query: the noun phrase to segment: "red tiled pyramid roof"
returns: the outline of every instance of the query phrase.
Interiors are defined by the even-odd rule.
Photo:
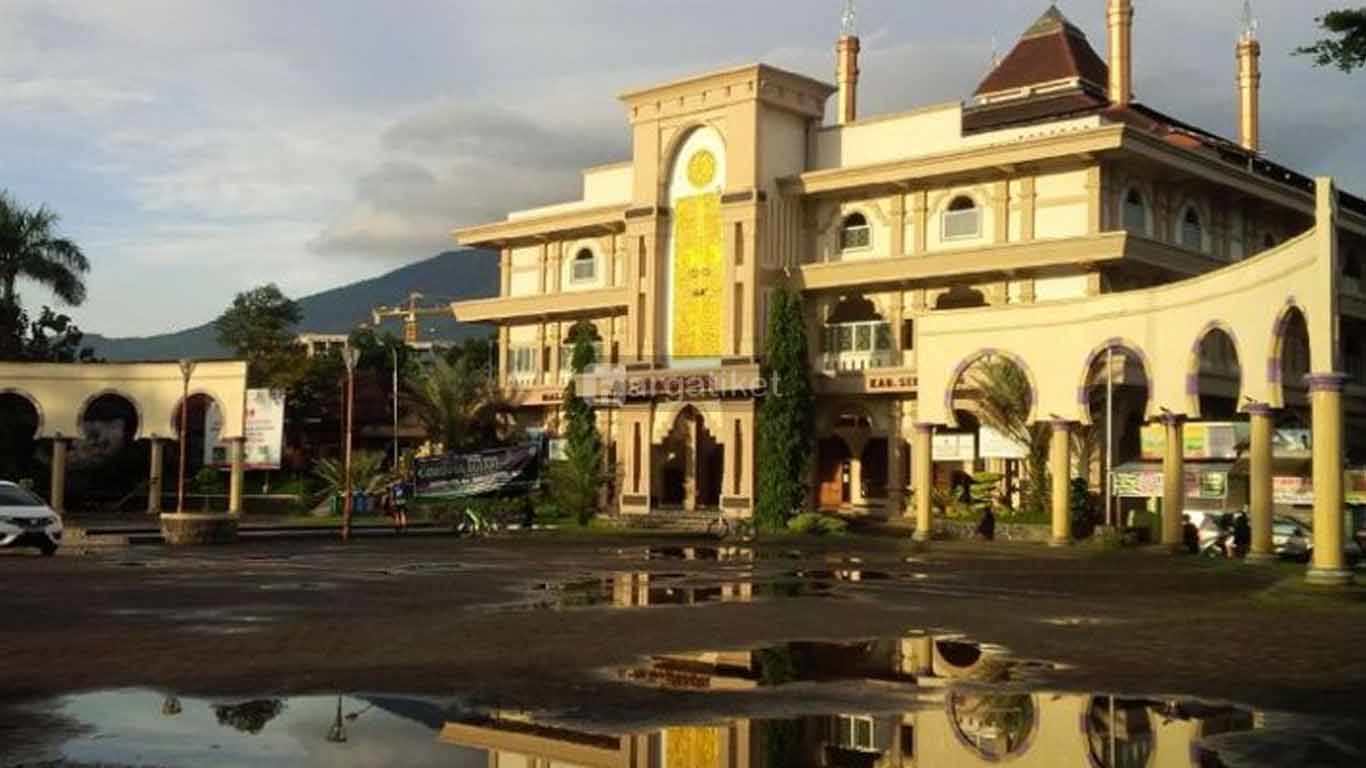
[[[1054,4],[1029,28],[1008,54],[987,76],[974,92],[979,95],[1019,89],[1027,86],[1074,78],[1104,88],[1108,82],[1108,67],[1091,46],[1083,32],[1068,21]]]

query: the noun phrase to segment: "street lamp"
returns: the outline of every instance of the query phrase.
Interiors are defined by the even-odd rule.
[[[354,406],[354,372],[359,359],[359,349],[351,346],[348,342],[342,351],[347,373],[346,384],[346,406],[344,452],[344,477],[345,495],[343,501],[343,514],[342,537],[343,541],[349,540],[353,508],[352,481],[352,441]]]
[[[188,401],[189,383],[196,366],[196,362],[189,359],[182,359],[177,362],[182,376],[183,388],[180,412],[178,484],[177,491],[177,514],[184,514],[184,498],[186,467],[187,445]]]
[[[347,739],[342,712],[342,696],[339,694],[337,698],[337,703],[335,720],[329,729],[325,739],[331,743],[345,743]]]

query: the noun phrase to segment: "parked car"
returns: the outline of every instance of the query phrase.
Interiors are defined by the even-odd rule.
[[[45,557],[55,554],[61,542],[63,528],[61,518],[42,500],[23,488],[11,482],[0,481],[0,548],[21,547],[36,547]]]
[[[1305,560],[1312,556],[1313,546],[1313,530],[1311,525],[1294,518],[1276,515],[1273,519],[1273,543],[1276,552],[1279,556]],[[1344,552],[1348,562],[1354,563],[1360,560],[1363,555],[1363,547],[1350,530],[1344,540]]]

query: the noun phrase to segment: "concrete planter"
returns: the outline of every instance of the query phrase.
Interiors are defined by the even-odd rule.
[[[217,545],[232,543],[237,540],[238,528],[238,517],[229,515],[210,513],[162,513],[160,517],[163,538],[168,545],[176,546]]]

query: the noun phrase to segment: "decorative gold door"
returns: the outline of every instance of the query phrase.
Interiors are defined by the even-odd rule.
[[[712,358],[721,356],[724,271],[720,214],[720,195],[715,193],[694,196],[678,200],[675,205],[672,313],[672,356],[676,358]]]

